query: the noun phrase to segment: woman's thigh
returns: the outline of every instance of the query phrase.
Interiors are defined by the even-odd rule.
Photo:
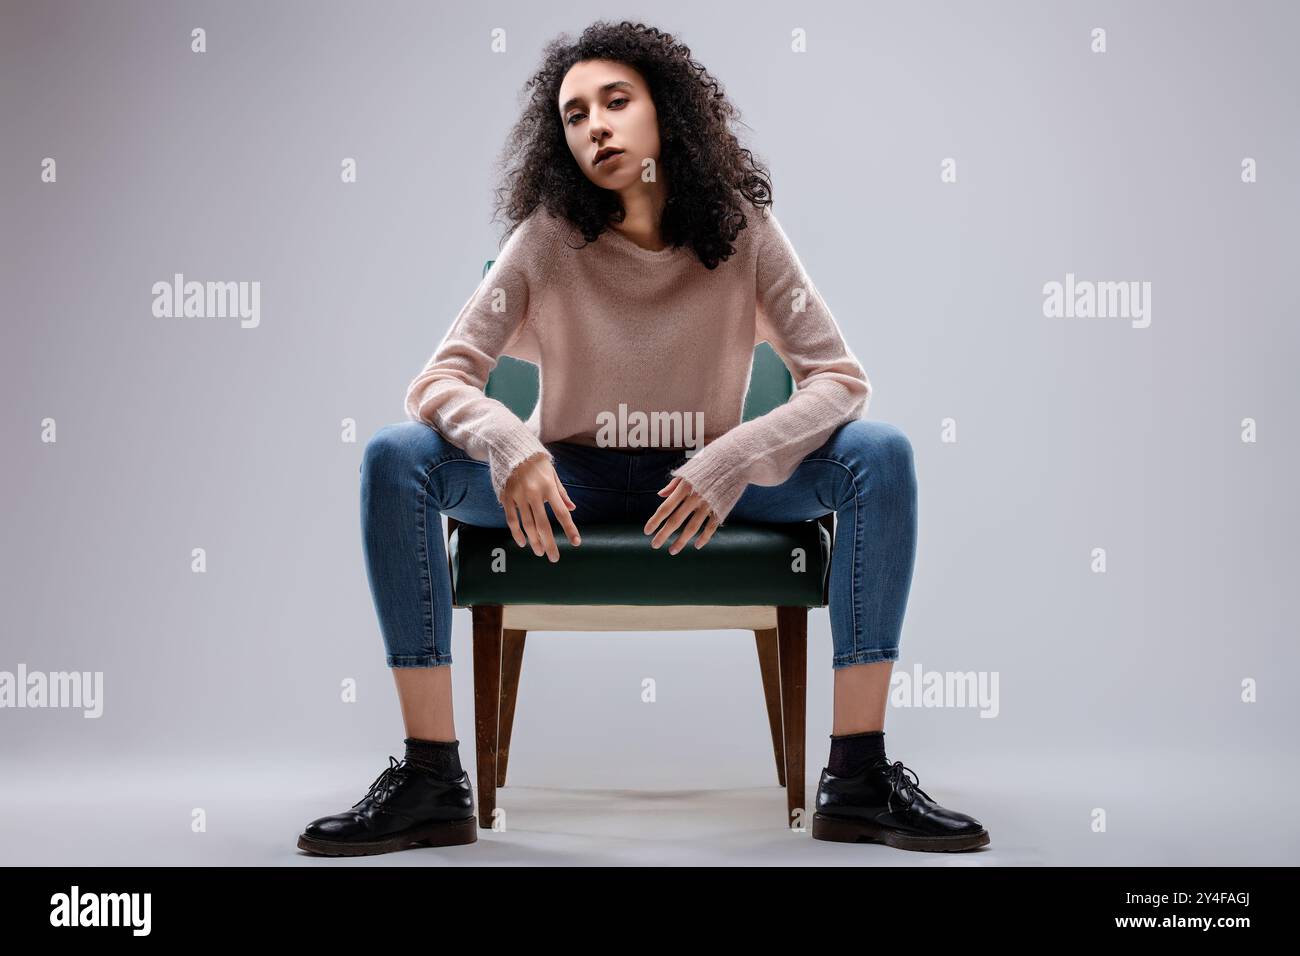
[[[774,486],[749,485],[734,507],[729,518],[774,523],[813,519],[844,507],[865,491],[872,481],[891,482],[896,471],[902,476],[904,464],[910,468],[911,444],[898,426],[880,420],[858,419],[844,424],[835,430],[822,446],[805,456],[786,481]]]
[[[436,428],[422,421],[409,420],[386,425],[378,430],[367,445],[362,463],[363,491],[394,486],[411,487],[423,492],[429,505],[442,514],[471,525],[490,527],[507,527],[504,509],[494,493],[488,462],[473,458],[467,451],[449,441]],[[626,506],[626,478],[621,456],[601,449],[556,442],[548,444],[557,476],[577,507],[570,513],[576,523],[617,520],[624,517]]]
[[[388,488],[401,492],[395,500],[404,511],[408,507],[406,493],[414,491],[422,505],[470,524],[497,527],[505,527],[504,512],[495,496],[487,463],[473,458],[463,449],[450,442],[432,426],[422,421],[408,420],[387,425],[379,429],[367,444],[361,469],[363,498],[379,500]]]

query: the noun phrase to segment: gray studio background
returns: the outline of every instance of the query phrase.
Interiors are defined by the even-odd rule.
[[[103,811],[86,808],[87,839],[62,851],[67,862],[230,858],[288,861],[301,823],[354,801],[401,745],[402,725],[365,577],[359,533],[358,468],[369,435],[403,416],[402,394],[471,292],[502,234],[490,217],[495,162],[544,42],[600,17],[641,19],[681,35],[741,109],[746,142],[772,169],[776,211],[875,387],[868,417],[897,423],[913,439],[920,489],[920,542],[898,671],[997,672],[1000,710],[890,707],[885,742],[931,793],[983,820],[1011,861],[1288,862],[1297,847],[1296,824],[1261,815],[1296,783],[1296,364],[1297,8],[1281,3],[566,4],[4,3],[0,14],[0,253],[5,311],[0,359],[4,606],[0,669],[104,671],[103,717],[56,709],[0,709],[5,844],[16,862],[50,860],[35,833],[69,800],[144,794],[164,774],[187,782],[138,824],[157,839],[107,844]],[[753,822],[785,840],[752,635],[734,632],[539,634],[528,641],[510,762],[511,788],[540,788],[553,810],[575,789],[748,791]],[[261,322],[153,318],[151,284],[179,272],[194,280],[261,281]],[[1151,323],[1043,316],[1044,282],[1084,279],[1151,282]],[[815,788],[831,728],[830,624],[823,609],[810,616],[808,788]],[[467,769],[474,762],[470,619],[455,612],[455,718]],[[1230,798],[1262,811],[1230,835],[1210,836]],[[591,800],[559,829],[578,839],[605,804]],[[188,810],[209,806],[209,843],[196,851]],[[1089,812],[1113,806],[1108,834],[1089,832]],[[342,158],[357,158],[358,183],[340,183]],[[1106,28],[1108,52],[1090,53],[1090,30]],[[208,52],[190,53],[192,27],[206,28]],[[808,31],[808,53],[790,53],[792,29]],[[642,678],[656,678],[658,703],[641,703]],[[939,182],[944,158],[958,161],[958,183]],[[40,181],[42,158],[57,160],[58,183]],[[1241,182],[1242,158],[1258,161],[1258,183]],[[193,547],[207,549],[207,573],[191,573]],[[57,420],[57,444],[39,440],[45,417]],[[1107,549],[1107,574],[1089,568],[1095,547]],[[357,420],[357,442],[340,441],[342,419]],[[339,700],[345,678],[358,681],[357,703]],[[1245,678],[1258,681],[1258,702],[1240,701]],[[489,51],[496,27],[507,31],[507,53]],[[1245,417],[1258,422],[1258,442],[1240,440]],[[956,419],[958,442],[940,441],[945,418]]]

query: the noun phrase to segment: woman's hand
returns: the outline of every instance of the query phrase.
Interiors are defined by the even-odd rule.
[[[579,533],[569,513],[576,505],[572,502],[557,475],[549,458],[545,454],[537,453],[518,465],[509,477],[503,490],[502,500],[508,526],[517,545],[530,544],[535,554],[540,557],[544,552],[552,563],[558,562],[559,555],[546,510],[548,502],[572,545],[580,545]]]
[[[705,500],[692,491],[690,484],[679,476],[674,476],[666,486],[658,491],[659,496],[668,495],[666,499],[651,517],[642,530],[647,534],[652,534],[661,521],[664,525],[652,539],[651,544],[656,550],[689,516],[690,522],[669,549],[669,553],[674,555],[679,553],[707,520],[708,525],[705,531],[696,541],[694,547],[698,550],[710,540],[719,524],[717,517]]]

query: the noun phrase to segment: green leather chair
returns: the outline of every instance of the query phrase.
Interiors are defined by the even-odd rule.
[[[805,741],[808,608],[826,606],[835,517],[830,513],[816,520],[775,525],[728,521],[699,552],[689,546],[676,556],[651,548],[639,522],[585,523],[580,547],[573,548],[551,520],[561,558],[556,564],[516,545],[508,529],[468,525],[449,517],[447,546],[454,607],[472,609],[478,818],[481,827],[492,827],[497,787],[504,787],[526,634],[531,631],[753,630],[779,784],[787,789],[786,826],[805,827]],[[756,347],[743,418],[747,421],[785,402],[793,392],[793,381],[783,361],[766,341]],[[528,419],[538,399],[538,367],[531,363],[502,355],[485,385],[485,394],[505,404],[522,419]],[[509,573],[494,572],[492,561],[504,554],[510,563]]]

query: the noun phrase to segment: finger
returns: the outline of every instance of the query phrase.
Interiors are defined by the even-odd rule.
[[[708,506],[701,501],[694,511],[689,522],[670,547],[668,552],[673,555],[679,553],[707,520],[709,511]]]
[[[559,560],[558,548],[555,543],[546,509],[546,500],[539,494],[529,502],[535,516],[539,539],[543,552],[553,564]]]
[[[703,547],[710,540],[720,523],[717,518],[716,514],[710,512],[709,520],[704,532],[696,541],[694,546],[697,550]]]
[[[528,543],[531,547],[535,555],[540,556],[542,552],[539,535],[536,526],[535,518],[529,505],[527,499],[521,499],[518,503],[521,518],[526,531]]]
[[[526,545],[526,537],[520,524],[517,506],[513,500],[507,500],[503,505],[505,512],[507,524],[511,534],[517,546],[522,547]]]
[[[674,476],[670,482],[656,493],[661,496],[671,492],[674,487],[681,482],[680,476]]]
[[[654,530],[661,520],[673,510],[679,502],[685,498],[688,485],[681,483],[658,508],[651,516],[643,528],[644,534],[652,534]]]
[[[556,474],[554,477],[554,486],[566,512],[576,509],[576,505],[568,494],[567,489]],[[559,511],[557,510],[557,519],[559,515]]]
[[[693,511],[693,507],[688,497],[670,513],[659,530],[652,539],[651,544],[656,549],[661,546]]]
[[[551,501],[554,512],[570,543],[575,546],[580,545],[580,535],[568,508],[555,506],[562,503],[558,500],[560,496],[556,495]]]

